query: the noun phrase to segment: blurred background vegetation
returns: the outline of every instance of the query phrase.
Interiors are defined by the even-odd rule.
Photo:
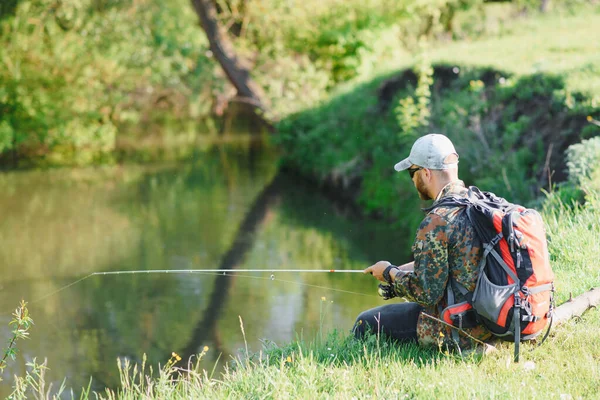
[[[221,115],[229,100],[235,94],[209,50],[208,42],[190,2],[186,0],[161,1],[152,0],[9,0],[0,4],[0,158],[4,164],[14,166],[27,160],[43,158],[53,164],[101,162],[129,136],[143,137],[155,134],[146,126],[167,121],[199,120]],[[591,2],[582,0],[555,1],[529,0],[486,4],[483,0],[332,0],[279,1],[217,0],[218,20],[240,57],[249,62],[252,76],[264,90],[273,118],[284,119],[290,114],[316,105],[343,82],[369,79],[379,73],[411,65],[423,37],[445,48],[453,42],[508,34],[515,20],[539,13],[542,8],[568,13]],[[589,64],[587,74],[597,73],[596,64]],[[203,125],[203,132],[212,131]]]

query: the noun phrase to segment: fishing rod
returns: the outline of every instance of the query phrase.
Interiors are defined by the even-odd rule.
[[[364,273],[364,270],[347,270],[325,269],[163,269],[159,270],[128,270],[116,271],[94,272],[87,276],[102,275],[138,274],[169,273],[221,273],[225,274],[230,273],[305,273]]]
[[[299,282],[276,279],[274,273],[364,273],[364,270],[348,270],[326,269],[158,269],[154,270],[125,270],[115,271],[93,272],[35,300],[30,303],[34,304],[57,294],[77,284],[94,276],[123,275],[139,275],[156,274],[191,274],[195,273],[211,275],[219,275],[230,276],[237,275],[243,277],[262,279],[267,279],[323,289],[339,292],[368,296],[367,294],[332,288],[315,285]],[[250,275],[244,276],[243,273],[271,273],[269,278],[264,278]]]

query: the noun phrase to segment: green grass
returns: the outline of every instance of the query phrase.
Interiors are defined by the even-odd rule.
[[[596,101],[600,102],[600,40],[593,39],[600,37],[600,7],[596,6],[574,15],[559,13],[544,15],[511,23],[499,35],[487,37],[475,41],[466,40],[438,45],[431,49],[431,61],[438,62],[453,63],[460,66],[465,65],[477,67],[487,66],[521,75],[536,73],[560,74],[566,78],[567,88],[573,91],[579,91],[591,96],[596,96]]]
[[[513,399],[546,398],[550,399],[579,398],[595,398],[600,384],[600,371],[598,364],[600,349],[596,344],[600,339],[600,312],[592,309],[581,319],[571,321],[559,327],[543,346],[522,345],[522,363],[512,363],[512,345],[503,342],[498,345],[498,351],[483,357],[475,354],[464,356],[442,354],[435,350],[423,350],[411,345],[395,345],[375,337],[365,343],[341,336],[331,335],[327,342],[321,344],[297,342],[280,349],[262,354],[262,359],[253,361],[240,360],[215,380],[199,369],[171,383],[178,364],[170,365],[162,370],[159,377],[142,385],[138,383],[140,376],[129,371],[130,380],[123,378],[124,388],[117,393],[109,392],[108,398],[134,399],[147,398],[209,398],[213,399],[240,398],[340,398],[428,398],[459,399],[472,398]]]
[[[567,300],[571,295],[576,296],[591,288],[600,286],[600,261],[597,256],[600,252],[600,195],[596,192],[589,194],[585,205],[571,205],[560,203],[552,207],[547,206],[543,214],[550,242],[549,249],[551,260],[556,277],[557,299],[559,304]],[[555,199],[551,195],[551,201]]]
[[[595,99],[596,104],[600,104],[600,41],[594,39],[600,37],[600,5],[591,5],[572,11],[560,10],[544,15],[537,15],[533,18],[512,16],[516,11],[510,7],[487,4],[483,15],[472,10],[458,16],[458,25],[477,24],[482,31],[478,36],[472,32],[466,37],[459,40],[446,40],[431,42],[427,51],[432,63],[438,63],[474,67],[488,67],[520,76],[537,73],[561,75],[566,78],[567,90],[581,92]],[[380,60],[380,65],[375,71],[388,73],[393,70],[411,67],[415,62],[415,57],[407,52],[399,52],[394,59]]]

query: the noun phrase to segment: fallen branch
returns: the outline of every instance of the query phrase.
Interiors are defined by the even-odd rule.
[[[573,298],[557,307],[554,312],[554,319],[553,324],[560,324],[565,322],[574,317],[579,317],[588,309],[600,305],[600,288],[593,288],[577,297]]]

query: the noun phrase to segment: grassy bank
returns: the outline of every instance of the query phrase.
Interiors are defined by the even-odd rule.
[[[348,340],[331,337],[330,342],[312,346],[302,343],[290,345],[285,357],[272,356],[262,361],[244,362],[217,379],[211,379],[200,371],[192,373],[190,378],[169,383],[175,368],[166,368],[159,379],[141,384],[135,380],[124,381],[124,389],[118,393],[112,393],[106,398],[221,398],[338,398],[342,399],[363,398],[426,398],[447,399],[481,398],[500,399],[538,398],[559,399],[595,398],[599,387],[598,359],[600,352],[595,344],[600,338],[600,312],[592,311],[581,320],[561,326],[543,347],[535,349],[524,345],[526,362],[516,364],[512,362],[511,349],[503,344],[495,354],[481,358],[474,356],[458,357],[445,355],[435,351],[424,351],[413,346],[400,346],[374,340],[364,345]]]

